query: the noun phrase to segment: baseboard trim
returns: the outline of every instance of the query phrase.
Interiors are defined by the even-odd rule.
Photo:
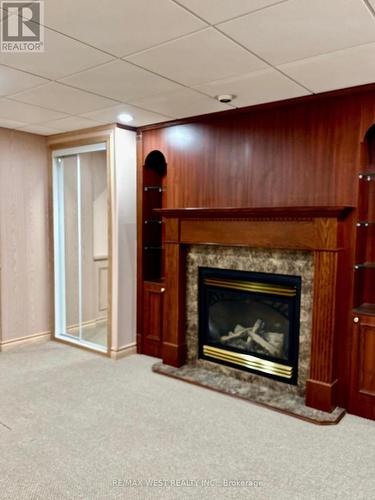
[[[79,329],[79,327],[95,326],[99,323],[105,323],[107,320],[107,318],[99,318],[91,320],[90,320],[80,323],[69,325],[66,327],[66,331],[77,329]]]
[[[0,352],[12,349],[28,343],[40,341],[46,341],[51,340],[52,336],[51,332],[41,332],[22,337],[15,339],[8,340],[0,342]]]
[[[117,350],[113,349],[111,349],[110,355],[112,359],[117,360],[130,356],[137,353],[137,348],[136,341],[132,343],[127,345],[119,348]]]

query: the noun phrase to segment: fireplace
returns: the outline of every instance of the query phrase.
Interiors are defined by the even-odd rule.
[[[281,393],[303,393],[307,406],[324,411],[334,411],[342,386],[339,385],[337,347],[339,340],[344,342],[350,316],[343,314],[346,304],[345,287],[350,285],[347,274],[338,271],[351,265],[347,246],[351,232],[351,218],[347,217],[352,207],[314,207],[212,208],[174,208],[157,210],[165,220],[165,291],[163,307],[162,356],[164,364],[181,368],[189,360],[194,361],[194,306],[199,301],[190,299],[192,286],[185,287],[190,281],[190,272],[186,273],[186,257],[193,246],[209,247],[209,255],[201,266],[212,267],[219,265],[214,250],[221,247],[235,250],[231,267],[222,262],[219,268],[226,269],[230,267],[237,270],[244,263],[237,258],[244,252],[308,252],[311,265],[312,277],[310,290],[306,290],[305,270],[289,259],[285,266],[280,266],[271,257],[254,268],[250,254],[248,265],[242,269],[291,276],[302,276],[301,313],[301,329],[299,339],[298,380],[295,386],[296,369],[292,370],[292,385],[268,378],[240,370],[201,359],[199,363],[211,365],[215,371],[221,369],[223,373],[232,370],[240,377],[249,378],[263,390],[264,386],[277,385]],[[291,367],[290,363],[278,358],[277,363]],[[196,338],[198,335],[198,310],[196,320]],[[257,357],[263,360],[264,356],[258,353]],[[194,285],[198,288],[198,278]]]
[[[300,319],[301,278],[297,276],[199,267],[199,358],[211,361],[254,373],[293,385],[297,385]]]

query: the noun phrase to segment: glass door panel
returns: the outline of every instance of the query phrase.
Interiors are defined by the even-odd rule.
[[[108,300],[107,296],[108,284],[108,210],[106,154],[102,151],[80,154],[81,180],[81,204],[82,238],[81,248],[82,252],[81,260],[82,264],[82,339],[103,346],[107,346],[107,306]]]
[[[54,160],[54,228],[55,250],[55,337],[83,345],[107,353],[108,339],[108,215],[107,168],[105,145],[94,145],[92,152],[86,147],[75,155],[70,151],[57,153]]]
[[[77,155],[60,159],[60,167],[62,171],[63,209],[64,252],[65,286],[65,295],[66,333],[80,339],[80,325],[81,321],[80,314],[79,277],[79,209]]]

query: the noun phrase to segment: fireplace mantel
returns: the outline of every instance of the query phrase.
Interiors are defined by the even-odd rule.
[[[166,224],[165,235],[165,292],[162,354],[164,363],[177,367],[183,365],[186,360],[185,325],[185,282],[186,276],[185,263],[186,247],[192,244],[219,245],[312,251],[314,256],[314,277],[312,342],[309,380],[306,385],[306,405],[326,411],[331,411],[336,405],[337,382],[334,359],[336,342],[342,313],[342,304],[340,290],[342,284],[338,270],[345,263],[345,228],[346,218],[353,207],[341,207],[309,207],[231,208],[201,208],[159,209],[158,213],[162,215]]]
[[[166,242],[176,242],[186,244],[212,244],[248,246],[256,248],[263,248],[303,250],[338,250],[343,244],[339,230],[340,224],[351,211],[352,207],[272,207],[268,208],[194,208],[160,209],[156,210],[167,220]]]

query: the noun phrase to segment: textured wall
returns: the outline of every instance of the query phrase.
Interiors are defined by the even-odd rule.
[[[50,300],[52,289],[49,280],[51,261],[51,250],[49,246],[48,219],[48,161],[45,137],[0,128],[0,239],[2,334],[1,343],[51,330]]]

